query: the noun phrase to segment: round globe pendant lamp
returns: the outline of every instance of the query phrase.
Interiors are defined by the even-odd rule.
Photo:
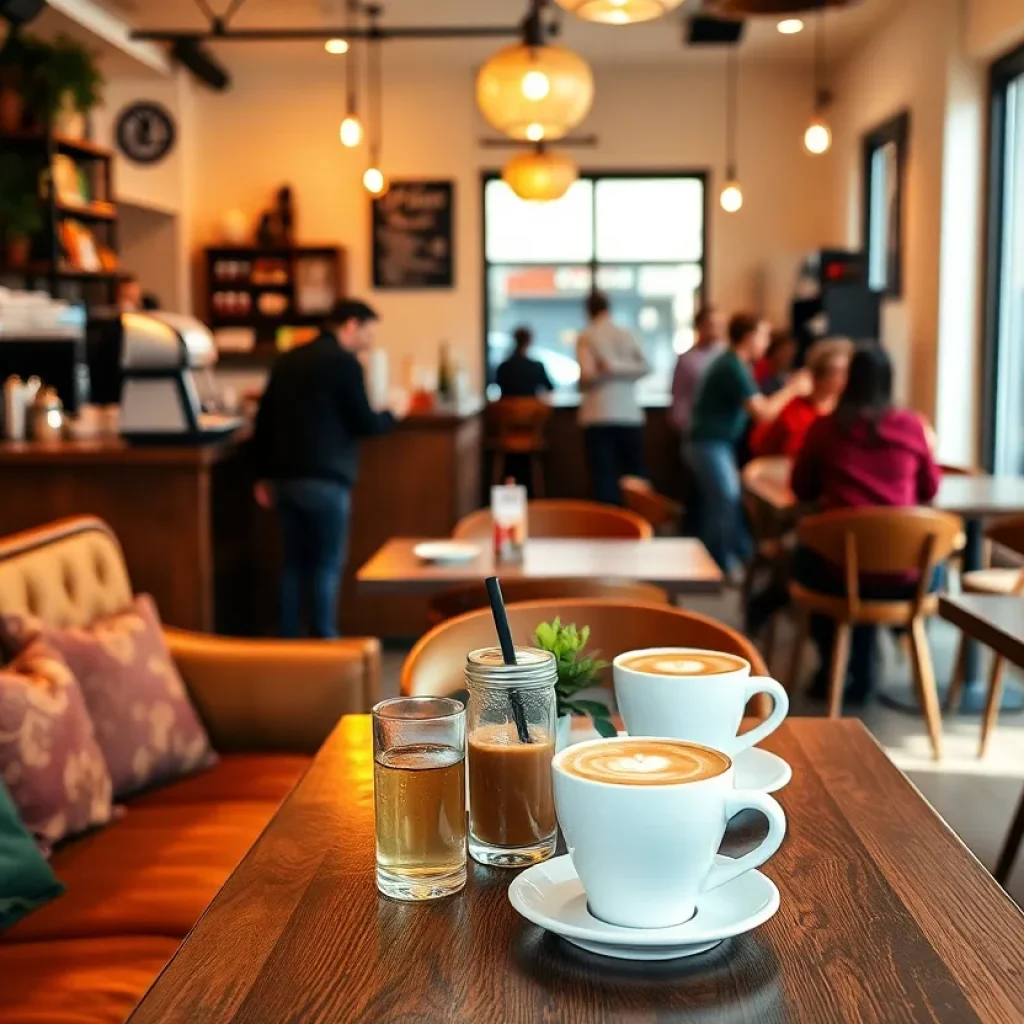
[[[476,82],[476,96],[479,109],[490,125],[512,139],[537,142],[562,138],[581,123],[591,108],[594,92],[593,76],[587,63],[575,53],[562,46],[547,44],[541,16],[542,5],[536,1],[523,24],[523,41],[500,49],[479,70]]]
[[[539,144],[535,149],[517,154],[508,161],[502,171],[502,179],[520,199],[535,201],[551,201],[561,198],[578,178],[578,170],[574,162],[562,153],[551,151]]]
[[[556,0],[557,5],[585,21],[614,25],[633,24],[657,19],[679,6],[684,0]]]

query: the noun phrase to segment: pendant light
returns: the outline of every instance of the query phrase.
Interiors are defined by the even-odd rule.
[[[550,150],[541,142],[533,149],[517,154],[508,161],[502,171],[502,179],[520,199],[534,201],[551,201],[561,198],[578,178],[578,169],[573,161],[563,153]]]
[[[738,44],[733,44],[728,51],[726,67],[726,128],[727,138],[726,181],[720,196],[720,203],[723,210],[728,213],[738,212],[743,204],[743,193],[737,176],[736,145],[738,97]]]
[[[684,0],[555,0],[558,5],[583,20],[614,25],[633,24],[657,19],[679,6]]]
[[[383,125],[382,100],[382,47],[380,38],[376,33],[378,26],[377,20],[382,10],[378,7],[368,7],[367,12],[371,20],[371,33],[368,45],[368,100],[370,120],[369,129],[369,164],[362,178],[364,188],[376,198],[386,194],[390,183],[381,168],[381,156]]]
[[[824,86],[825,62],[824,5],[817,15],[815,24],[814,57],[814,115],[804,134],[804,148],[810,155],[821,155],[827,152],[831,146],[832,136],[830,127],[825,116],[825,112],[831,100],[830,94]]]
[[[532,6],[523,23],[523,40],[498,51],[479,69],[476,82],[476,96],[479,109],[490,125],[507,136],[516,140],[537,142],[562,138],[580,124],[590,110],[594,93],[593,76],[587,63],[570,49],[545,43],[545,29],[541,16],[545,0],[532,0]]]
[[[346,115],[340,125],[339,134],[341,144],[348,148],[357,147],[362,141],[364,132],[362,123],[357,115],[358,47],[352,46],[346,64]],[[347,26],[351,39],[351,31],[354,27],[357,0],[352,0],[348,3]]]

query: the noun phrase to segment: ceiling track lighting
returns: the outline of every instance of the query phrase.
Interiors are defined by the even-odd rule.
[[[814,114],[804,134],[803,144],[806,151],[813,156],[823,155],[830,149],[832,142],[832,132],[825,115],[827,109],[831,103],[832,95],[824,85],[825,71],[825,11],[823,5],[816,18],[814,40]]]
[[[720,205],[725,213],[734,213],[739,211],[743,204],[743,193],[738,179],[737,168],[738,94],[738,47],[734,45],[728,50],[726,62],[726,179],[720,197]]]

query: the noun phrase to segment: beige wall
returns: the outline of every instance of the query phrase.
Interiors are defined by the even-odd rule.
[[[967,43],[968,52],[976,57],[993,58],[1024,42],[1024,2],[1020,0],[969,0]]]
[[[382,336],[396,363],[405,354],[433,360],[440,339],[450,340],[479,381],[482,355],[482,299],[480,169],[497,167],[505,153],[480,149],[477,139],[487,133],[474,109],[471,75],[461,72],[386,68],[384,166],[392,176],[453,178],[456,182],[456,289],[447,292],[373,293],[369,287],[369,203],[360,183],[366,152],[345,150],[336,139],[344,102],[341,77],[326,81],[318,70],[292,67],[252,68],[234,67],[234,89],[225,95],[196,92],[196,134],[188,230],[197,258],[202,246],[217,242],[222,211],[237,206],[254,218],[282,183],[292,183],[297,198],[299,238],[304,242],[338,244],[348,250],[350,292],[370,298],[383,314]],[[765,270],[779,254],[813,249],[821,243],[828,210],[828,175],[825,166],[804,154],[800,142],[811,99],[806,72],[744,69],[741,90],[740,170],[747,190],[744,210],[733,218],[721,213],[717,201],[724,155],[723,71],[719,62],[690,69],[598,69],[596,106],[583,129],[601,137],[597,149],[577,151],[580,162],[592,169],[712,169],[709,278],[713,297],[728,309],[760,304],[773,316],[784,314],[791,280],[778,276],[764,289]]]

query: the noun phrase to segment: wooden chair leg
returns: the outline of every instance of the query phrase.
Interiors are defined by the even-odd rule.
[[[1015,859],[1024,836],[1024,793],[1019,803],[994,871],[994,877],[1001,885],[1005,887],[1012,871]]]
[[[777,636],[777,625],[780,612],[776,613],[769,619],[766,632],[764,652],[764,660],[770,672],[772,671],[772,667],[774,660]]]
[[[924,619],[919,617],[913,620],[909,633],[912,653],[911,661],[913,674],[919,698],[925,717],[935,760],[941,760],[942,752],[942,724],[936,684]]]
[[[845,686],[850,649],[851,626],[849,622],[843,621],[837,621],[831,659],[829,688],[829,718],[841,718],[842,703]]]
[[[967,640],[965,635],[961,633],[953,674],[947,694],[945,704],[945,709],[954,711],[958,709],[966,674]]]
[[[791,695],[798,692],[801,681],[800,675],[803,652],[808,638],[809,628],[809,616],[803,609],[795,608],[796,634],[794,640],[788,677],[786,683],[788,691]]]
[[[979,758],[984,758],[991,734],[997,722],[1003,689],[1003,679],[1005,667],[1005,661],[1000,655],[995,655],[992,666],[979,746]]]

